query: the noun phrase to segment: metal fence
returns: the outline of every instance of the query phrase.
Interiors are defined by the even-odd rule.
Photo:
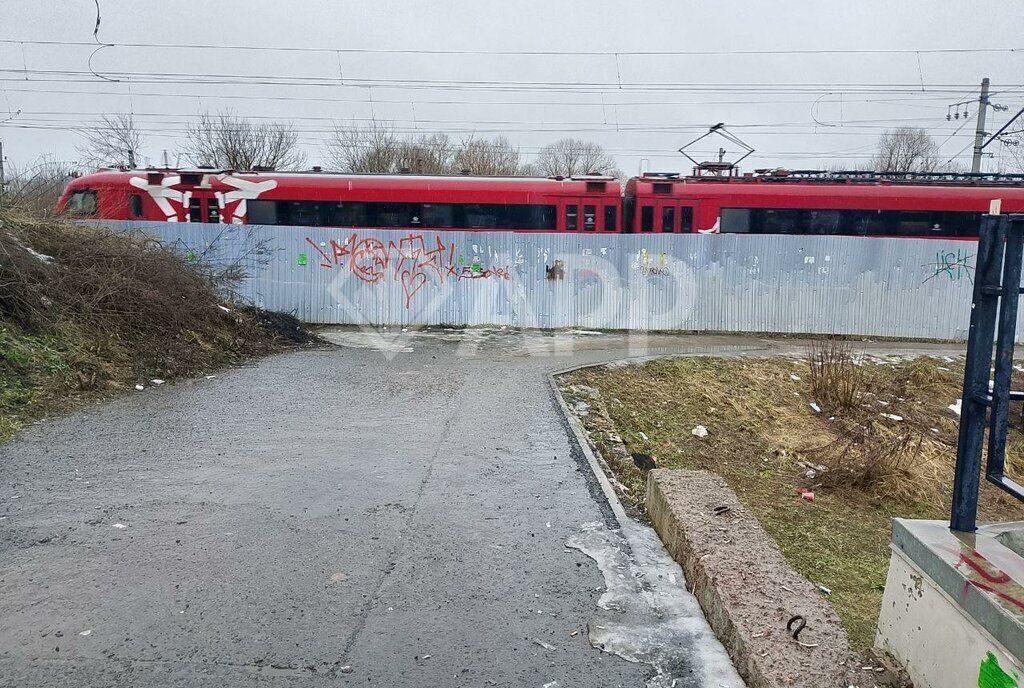
[[[606,235],[488,232],[458,232],[166,223],[119,223],[120,230],[147,233],[183,251],[190,259],[240,268],[248,275],[237,286],[237,295],[264,308],[289,312],[310,323],[394,325],[505,325],[513,327],[671,330],[840,334],[961,340],[966,338],[977,242],[931,239],[883,239],[831,236],[707,235]]]
[[[1024,258],[1024,215],[983,218],[978,248],[977,277],[974,284],[962,401],[962,410],[952,502],[951,529],[970,533],[976,529],[980,477],[986,426],[988,424],[988,448],[984,472],[986,480],[1024,502],[1024,487],[1004,473],[1010,402],[1024,402],[1024,392],[1011,390],[1016,332],[1019,327],[1018,308],[1021,291],[1022,262]]]

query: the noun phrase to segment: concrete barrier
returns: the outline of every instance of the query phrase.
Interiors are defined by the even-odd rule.
[[[646,505],[653,524],[671,555],[679,562],[707,618],[750,688],[799,688],[848,687],[869,688],[883,682],[873,666],[865,671],[865,662],[849,649],[847,636],[836,613],[811,583],[791,569],[774,543],[722,479],[704,471],[652,470],[648,477]],[[795,640],[787,630],[787,623],[795,614],[803,617],[807,625]]]
[[[1021,554],[1024,522],[984,526],[972,534],[950,532],[947,522],[894,519],[892,553],[875,645],[891,653],[905,665],[917,688],[1012,688],[1019,686],[1024,673],[1024,564]]]

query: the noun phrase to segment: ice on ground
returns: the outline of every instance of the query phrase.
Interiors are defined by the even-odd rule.
[[[711,630],[695,598],[688,592],[682,569],[668,554],[654,531],[634,523],[628,523],[628,541],[622,530],[610,530],[602,522],[585,523],[579,532],[568,539],[565,546],[581,551],[596,562],[604,577],[606,589],[598,600],[599,617],[588,624],[591,645],[630,661],[652,665],[656,673],[647,681],[648,688],[668,688],[681,685],[718,686],[725,688],[740,688],[744,685],[721,644]]]

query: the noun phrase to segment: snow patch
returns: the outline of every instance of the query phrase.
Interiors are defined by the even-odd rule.
[[[740,688],[744,685],[724,649],[711,630],[695,598],[688,592],[681,567],[668,555],[654,530],[632,523],[627,524],[628,540],[622,530],[612,530],[599,522],[587,523],[565,543],[567,547],[581,551],[596,562],[604,577],[606,589],[598,600],[599,616],[589,623],[589,639],[593,646],[632,662],[650,664],[656,672],[646,683],[648,688],[668,688],[681,685],[720,686],[724,688]]]

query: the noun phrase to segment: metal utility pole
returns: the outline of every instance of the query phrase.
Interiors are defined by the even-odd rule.
[[[973,152],[972,169],[972,173],[979,173],[981,170],[981,163],[985,133],[985,121],[987,109],[989,105],[989,78],[982,79],[979,101],[975,142]]]

